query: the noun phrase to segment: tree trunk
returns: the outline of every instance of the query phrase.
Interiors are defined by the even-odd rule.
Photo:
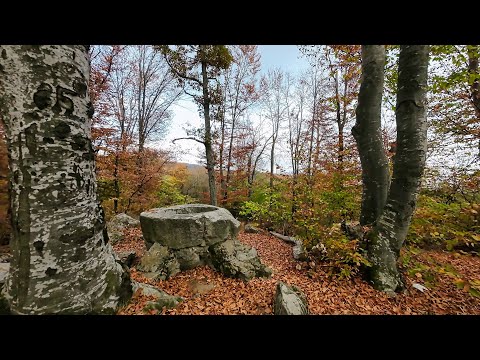
[[[381,127],[381,110],[384,79],[385,49],[384,45],[362,45],[362,78],[356,111],[356,123],[352,129],[352,133],[356,141],[361,160],[363,189],[360,221],[361,225],[373,224],[381,214],[387,198],[389,182],[389,172],[388,161],[383,146]]]
[[[274,162],[275,146],[275,137],[274,137],[272,142],[271,149],[271,154],[270,169],[270,184],[269,182],[270,189],[273,193],[274,179],[274,168],[275,160]]]
[[[115,155],[114,170],[114,190],[115,194],[114,203],[114,213],[117,214],[118,212],[118,201],[120,197],[119,175],[119,159],[120,153],[119,155],[119,150],[117,147]]]
[[[221,195],[224,200],[226,200],[228,196],[227,191],[227,187],[223,169],[224,169],[224,157],[225,135],[225,111],[223,111],[221,121],[221,141],[219,149],[219,169],[220,181]]]
[[[206,156],[208,177],[210,197],[210,204],[216,206],[217,206],[216,186],[214,168],[214,158],[212,146],[211,128],[210,119],[210,101],[208,87],[207,64],[205,60],[202,60],[201,64],[202,68],[202,76],[203,98],[204,117],[205,123],[205,139],[204,143],[206,152]],[[200,45],[203,54],[205,53],[204,49],[205,45]]]
[[[389,191],[386,205],[373,230],[368,237],[369,241],[368,248],[369,259],[372,264],[369,273],[370,279],[376,289],[388,292],[399,291],[404,287],[397,265],[400,250],[404,243],[416,203],[417,196],[420,186],[425,164],[427,147],[426,98],[427,76],[429,45],[402,45],[400,48],[397,91],[396,117],[397,131],[397,149],[393,169],[393,178]]]
[[[340,170],[343,162],[343,150],[344,145],[343,136],[343,131],[344,125],[342,121],[341,112],[341,106],[339,89],[338,70],[335,75],[335,94],[336,120],[338,128],[337,151],[338,167]]]
[[[479,55],[480,49],[479,45],[470,45],[468,51],[468,59],[469,63],[468,68],[469,75],[474,79],[470,85],[470,91],[472,102],[477,120],[477,123],[480,123],[480,85],[479,62]],[[480,136],[477,134],[478,148],[478,155],[480,158]]]
[[[232,126],[230,134],[229,143],[228,158],[227,163],[226,184],[226,190],[224,196],[224,200],[226,201],[228,197],[228,187],[230,186],[231,174],[232,157],[233,149],[234,134],[236,119],[235,120],[236,115],[234,110],[232,121]]]
[[[4,289],[4,294],[13,313],[24,314],[66,313],[73,314],[96,313],[113,313],[122,301],[132,295],[129,275],[116,260],[106,234],[103,211],[97,200],[94,155],[90,137],[90,119],[93,113],[87,90],[89,71],[86,47],[81,45],[63,46],[0,46],[0,116],[6,125],[9,156],[12,218],[13,232],[11,242],[12,262]]]

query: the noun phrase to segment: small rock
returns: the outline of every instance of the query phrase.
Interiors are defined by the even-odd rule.
[[[422,292],[422,293],[426,290],[428,290],[428,288],[422,285],[417,283],[413,283],[412,286],[414,288]]]
[[[294,285],[290,286],[280,281],[277,284],[275,297],[274,304],[274,315],[308,315],[308,308],[306,298],[302,291],[295,286]]]
[[[144,308],[146,311],[154,309],[161,311],[164,308],[173,308],[177,306],[180,302],[184,300],[182,297],[170,295],[159,289],[147,284],[135,282],[132,283],[133,291],[135,292],[140,288],[143,294],[143,295],[155,297],[155,300],[147,302]]]
[[[300,261],[306,261],[307,259],[307,255],[305,249],[301,240],[297,240],[296,239],[295,244],[292,249],[294,259]]]

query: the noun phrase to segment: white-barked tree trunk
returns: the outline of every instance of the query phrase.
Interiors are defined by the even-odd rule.
[[[46,46],[0,46],[0,117],[6,125],[10,172],[10,188],[13,232],[11,242],[12,262],[3,292],[12,313],[29,314],[69,313],[73,314],[94,313],[113,313],[120,303],[131,295],[131,287],[129,275],[116,259],[106,233],[103,212],[97,200],[94,154],[90,137],[90,121],[93,111],[88,94],[89,68],[86,45]]]

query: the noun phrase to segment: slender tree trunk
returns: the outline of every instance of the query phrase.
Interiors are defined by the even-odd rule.
[[[229,142],[228,158],[227,163],[226,185],[226,190],[224,196],[224,200],[227,200],[228,196],[228,186],[230,185],[231,173],[231,165],[233,148],[234,132],[236,121],[235,116],[236,118],[236,114],[234,110],[232,121],[232,125]]]
[[[253,178],[251,182],[252,164],[252,155],[254,154],[249,154],[247,160],[247,181],[248,199],[249,201],[251,196],[252,190],[252,188]]]
[[[356,141],[361,160],[363,189],[360,225],[373,224],[381,214],[386,202],[389,184],[389,174],[388,159],[384,151],[381,127],[381,110],[384,79],[385,49],[384,45],[362,45],[362,78],[356,111],[356,123],[352,129],[352,133]]]
[[[117,214],[118,212],[118,200],[120,197],[119,175],[119,159],[120,153],[119,155],[119,150],[117,147],[115,155],[114,170],[114,189],[115,193],[114,206],[114,213]]]
[[[203,98],[204,117],[205,123],[205,139],[204,143],[206,152],[207,168],[209,186],[210,198],[210,204],[216,206],[217,206],[216,186],[214,168],[214,158],[212,146],[211,128],[210,117],[210,101],[208,87],[207,65],[206,61],[202,60],[201,64],[202,68],[202,76]],[[200,45],[203,55],[205,52],[204,45]]]
[[[270,173],[270,180],[269,187],[270,185],[270,190],[273,191],[274,181],[274,168],[275,160],[274,162],[275,146],[276,138],[273,138],[272,144],[271,146],[271,150]]]
[[[91,142],[90,124],[93,111],[87,90],[89,73],[86,47],[81,45],[54,46],[0,46],[0,116],[6,125],[9,156],[12,221],[13,232],[11,242],[12,262],[3,292],[13,313],[24,314],[68,313],[73,314],[114,312],[120,302],[132,295],[129,275],[116,260],[106,234],[103,211],[97,200],[94,154]]]
[[[341,112],[341,105],[339,89],[338,70],[335,75],[335,96],[336,98],[335,102],[336,108],[336,120],[338,128],[337,151],[337,157],[339,165],[339,170],[343,162],[343,149],[344,145],[343,136],[343,131],[344,125],[342,121]]]
[[[219,151],[219,165],[220,185],[222,197],[225,201],[228,197],[227,190],[226,180],[224,176],[225,175],[223,170],[224,168],[224,157],[225,135],[225,119],[224,112],[223,112],[221,120],[221,141]]]
[[[339,167],[338,165],[339,170],[343,170],[344,152],[344,125],[341,121],[340,123],[338,123],[339,132],[338,137],[338,159]]]
[[[427,76],[429,45],[402,45],[400,48],[397,91],[396,117],[397,131],[397,149],[393,169],[393,176],[387,199],[386,205],[373,230],[368,237],[369,241],[368,248],[369,259],[372,264],[369,273],[370,279],[376,289],[388,292],[399,291],[404,287],[397,265],[400,250],[404,243],[416,203],[417,196],[420,186],[425,164],[427,145],[427,135],[426,112],[425,106],[426,98]]]
[[[479,61],[480,45],[471,45],[468,51],[468,62],[469,60],[468,71],[469,73],[474,79],[470,86],[470,90],[472,102],[477,120],[478,123],[480,123],[480,82],[479,65]],[[478,147],[478,155],[480,158],[480,135],[477,135]]]

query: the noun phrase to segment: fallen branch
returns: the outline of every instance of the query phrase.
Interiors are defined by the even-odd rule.
[[[298,240],[293,237],[286,236],[273,231],[269,231],[269,233],[275,237],[276,237],[288,243],[292,243],[292,244],[296,245]]]
[[[268,232],[273,236],[278,238],[286,242],[294,245],[292,249],[294,259],[301,261],[306,261],[307,259],[306,253],[302,241],[293,237],[286,236],[272,231]]]

